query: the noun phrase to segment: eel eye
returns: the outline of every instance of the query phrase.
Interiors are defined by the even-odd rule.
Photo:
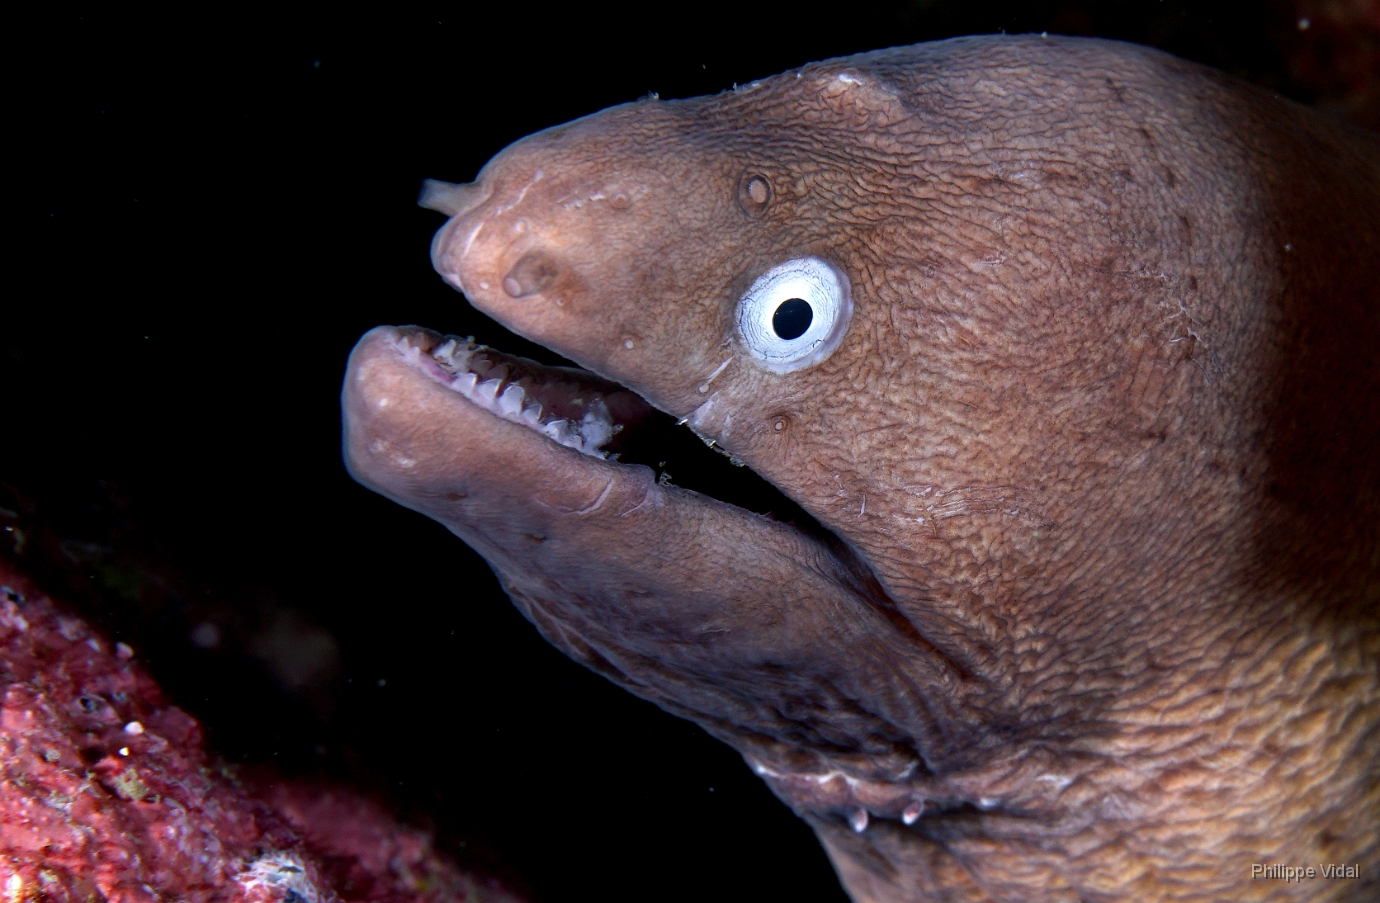
[[[748,350],[761,366],[774,372],[785,373],[817,363],[829,355],[837,345],[845,330],[851,311],[847,279],[834,266],[819,258],[805,257],[790,260],[775,266],[756,280],[739,301],[736,315],[739,332]]]

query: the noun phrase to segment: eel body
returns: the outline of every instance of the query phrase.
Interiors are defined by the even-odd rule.
[[[345,458],[357,480],[446,526],[485,557],[520,611],[565,653],[734,746],[780,798],[813,827],[855,901],[1376,899],[1380,876],[1380,141],[1208,69],[1132,44],[1028,36],[959,39],[816,63],[714,97],[630,103],[531,136],[501,152],[470,184],[429,183],[422,202],[449,215],[432,245],[435,268],[478,309],[580,366],[552,368],[416,327],[376,328],[355,347],[344,386]],[[647,436],[679,432],[716,446],[785,497],[775,516],[659,478]],[[1315,877],[1281,880],[1278,865],[1319,869]]]

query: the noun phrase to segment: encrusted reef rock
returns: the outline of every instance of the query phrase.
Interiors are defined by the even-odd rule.
[[[66,614],[8,564],[0,560],[0,895],[5,903],[29,901],[139,903],[158,900],[311,903],[360,900],[441,903],[518,903],[522,897],[493,879],[465,872],[433,850],[429,833],[397,823],[380,806],[347,789],[277,781],[256,790],[239,781],[205,752],[197,720],[168,703],[127,645],[111,643],[78,618]]]

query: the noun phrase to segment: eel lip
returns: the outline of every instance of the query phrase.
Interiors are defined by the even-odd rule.
[[[514,478],[513,463],[521,458],[545,469],[554,481],[597,464],[615,468],[619,434],[646,419],[654,410],[636,394],[585,371],[562,367],[549,367],[477,344],[471,339],[448,337],[417,327],[378,327],[366,334],[352,351],[342,397],[345,419],[345,461],[353,477],[395,499],[421,492],[430,484],[485,475],[492,481]]]

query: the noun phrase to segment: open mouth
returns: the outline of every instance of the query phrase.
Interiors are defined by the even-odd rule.
[[[400,351],[431,378],[492,415],[528,428],[569,451],[624,465],[641,464],[653,469],[661,485],[671,484],[768,517],[814,531],[821,528],[812,517],[770,483],[720,449],[711,446],[631,390],[575,366],[545,365],[527,358],[509,355],[474,341],[473,337],[444,336],[420,330],[407,330],[395,340]]]

